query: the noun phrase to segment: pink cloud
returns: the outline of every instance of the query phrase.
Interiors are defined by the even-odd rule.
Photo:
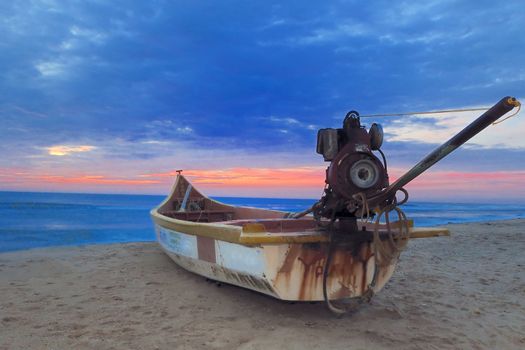
[[[325,167],[261,168],[238,168],[184,170],[183,174],[189,178],[197,188],[210,195],[221,196],[252,196],[306,198],[317,198],[321,196],[324,185]],[[25,169],[0,169],[0,188],[6,190],[39,190],[119,193],[142,193],[167,194],[176,176],[175,171],[124,176],[113,176],[109,174],[55,174],[51,172],[36,172]],[[446,200],[450,201],[481,198],[518,199],[525,198],[525,191],[523,185],[525,178],[525,171],[467,172],[439,171],[429,171],[409,184],[407,188],[413,200]],[[399,169],[391,169],[391,182],[404,172]]]

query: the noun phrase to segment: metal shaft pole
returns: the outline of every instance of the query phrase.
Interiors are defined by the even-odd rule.
[[[452,138],[434,150],[407,172],[388,187],[376,195],[369,198],[369,204],[374,206],[394,196],[396,192],[436,163],[452,152],[498,119],[518,105],[520,103],[513,97],[506,96],[502,99]]]

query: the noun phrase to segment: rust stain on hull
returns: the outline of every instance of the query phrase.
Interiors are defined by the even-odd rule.
[[[366,292],[374,277],[375,269],[378,269],[376,285],[373,290],[378,291],[388,280],[392,274],[395,265],[383,267],[375,265],[373,251],[371,242],[357,242],[348,246],[339,246],[333,251],[332,260],[328,272],[327,289],[330,299],[341,299],[361,296]],[[324,243],[316,244],[291,244],[273,282],[274,288],[280,292],[287,291],[289,298],[299,300],[322,300],[323,290],[323,272],[328,252],[328,245]]]

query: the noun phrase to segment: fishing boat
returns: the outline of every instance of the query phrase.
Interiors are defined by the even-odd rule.
[[[337,313],[347,312],[344,302],[350,300],[368,300],[383,288],[393,274],[401,252],[406,246],[409,239],[448,236],[450,231],[441,227],[434,228],[416,227],[399,207],[409,199],[404,186],[480,131],[519,104],[515,98],[506,97],[455,136],[434,151],[391,185],[388,180],[386,160],[380,149],[383,140],[382,127],[374,123],[368,130],[361,125],[359,114],[353,111],[346,115],[341,129],[319,129],[317,151],[329,164],[327,171],[324,196],[302,213],[296,213],[228,205],[209,198],[196,189],[180,171],[170,194],[160,205],[151,211],[157,239],[161,247],[172,260],[185,269],[209,279],[249,289],[286,301],[325,301],[330,309]],[[398,193],[404,194],[404,199],[398,199]],[[383,159],[376,156],[373,152],[379,152]]]

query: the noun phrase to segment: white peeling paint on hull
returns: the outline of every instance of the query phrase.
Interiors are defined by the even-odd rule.
[[[256,246],[249,246],[217,240],[211,238],[179,232],[156,225],[157,238],[164,251],[180,266],[192,272],[208,278],[253,290],[284,300],[305,301],[323,301],[322,282],[322,273],[325,261],[325,250],[319,245],[289,244],[272,244]],[[330,299],[343,299],[362,295],[372,281],[376,267],[370,243],[363,243],[357,250],[357,254],[350,254],[348,250],[335,250],[327,283]],[[374,291],[378,292],[386,283],[394,272],[395,264],[379,269]]]
[[[156,229],[158,241],[165,252],[179,265],[185,269],[202,276],[218,281],[242,287],[260,292],[274,297],[279,298],[265,276],[265,262],[263,248],[249,247],[237,244],[215,240],[209,238],[185,234],[161,227],[157,225]]]

